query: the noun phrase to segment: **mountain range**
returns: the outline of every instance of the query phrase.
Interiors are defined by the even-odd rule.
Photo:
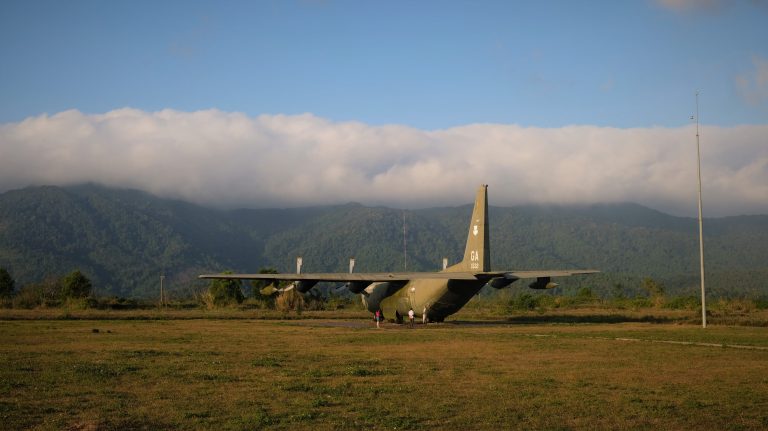
[[[286,209],[214,209],[177,200],[160,198],[144,192],[88,184],[64,187],[48,186],[26,188],[0,193],[0,266],[8,269],[19,286],[79,269],[92,279],[97,294],[130,297],[157,297],[161,273],[170,291],[183,296],[206,284],[196,279],[197,274],[222,271],[255,272],[267,266],[288,272],[295,271],[295,256],[303,256],[303,272],[347,271],[349,258],[356,257],[356,271],[440,270],[444,256],[453,264],[462,257],[471,204],[455,207],[406,210],[350,204]],[[632,203],[590,205],[489,207],[492,268],[520,270],[586,268],[600,269],[602,274],[564,279],[560,289],[565,292],[586,286],[604,294],[618,288],[630,295],[639,293],[640,280],[648,276],[663,283],[671,294],[696,294],[699,283],[698,227],[695,218],[676,217]],[[708,293],[720,296],[765,296],[768,292],[768,215],[756,215],[704,219]]]

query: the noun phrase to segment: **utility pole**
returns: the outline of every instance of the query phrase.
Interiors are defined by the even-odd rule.
[[[706,328],[706,310],[705,287],[704,253],[703,232],[702,201],[701,168],[700,154],[699,123],[699,91],[697,90],[695,94],[696,96],[696,136],[697,158],[698,192],[698,210],[699,232],[700,269],[701,293],[702,323],[702,328]]]
[[[164,290],[164,279],[165,277],[164,273],[161,273],[160,278],[160,306],[164,308],[166,301]]]

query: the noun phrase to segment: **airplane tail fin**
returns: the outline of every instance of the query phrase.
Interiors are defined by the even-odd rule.
[[[447,269],[450,272],[483,272],[490,271],[490,258],[488,216],[487,191],[487,185],[481,185],[477,192],[474,207],[471,218],[464,256],[462,262]]]

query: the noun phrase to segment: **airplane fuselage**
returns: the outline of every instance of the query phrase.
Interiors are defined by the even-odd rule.
[[[401,321],[403,316],[407,316],[409,310],[413,309],[416,316],[421,317],[425,308],[430,321],[443,321],[446,317],[455,313],[465,305],[484,286],[485,282],[474,280],[452,280],[414,279],[401,286],[394,286],[390,283],[374,283],[366,289],[366,295],[362,295],[363,303],[370,312],[374,313],[377,309],[381,310],[385,318]]]

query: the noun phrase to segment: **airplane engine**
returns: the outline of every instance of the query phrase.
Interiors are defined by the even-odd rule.
[[[349,291],[355,294],[359,294],[363,292],[368,286],[372,284],[372,282],[368,281],[353,281],[347,283],[347,287]]]
[[[498,277],[490,280],[488,284],[492,287],[496,289],[500,289],[505,288],[513,283],[518,279],[514,278]]]
[[[369,311],[374,312],[379,308],[382,301],[386,298],[392,295],[402,288],[407,282],[405,281],[399,282],[381,282],[373,283],[365,289],[366,295],[361,296],[364,305]]]
[[[531,283],[528,287],[532,289],[551,289],[559,286],[558,284],[551,281],[550,277],[538,277],[535,282]]]
[[[307,292],[319,282],[316,280],[298,280],[294,282],[295,289],[299,292],[301,293],[305,293]]]

